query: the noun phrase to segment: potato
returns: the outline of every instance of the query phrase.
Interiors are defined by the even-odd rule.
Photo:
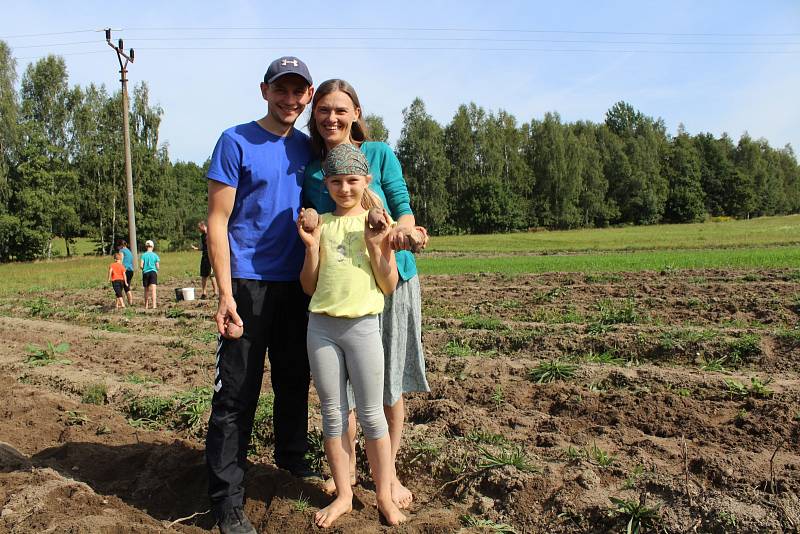
[[[226,328],[225,337],[232,339],[237,339],[242,336],[244,331],[242,326],[240,326],[232,322],[229,322]]]
[[[368,218],[368,223],[370,227],[374,230],[379,231],[383,231],[386,227],[386,221],[384,215],[385,210],[382,208],[376,208],[369,209]]]
[[[319,214],[315,209],[311,208],[306,208],[303,212],[303,227],[304,231],[310,233],[314,231],[317,227],[319,223]]]

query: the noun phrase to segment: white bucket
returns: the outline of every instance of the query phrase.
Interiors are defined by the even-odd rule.
[[[194,289],[195,288],[192,287],[188,288],[182,288],[181,290],[183,298],[183,300],[188,301],[196,300],[195,299],[194,293]]]

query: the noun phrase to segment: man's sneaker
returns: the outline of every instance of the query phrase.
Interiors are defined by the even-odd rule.
[[[218,522],[218,527],[221,533],[222,534],[258,534],[246,516],[242,508],[243,507],[235,507],[222,515]]]

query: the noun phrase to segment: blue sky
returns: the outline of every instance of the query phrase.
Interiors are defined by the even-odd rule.
[[[682,122],[689,132],[729,133],[736,141],[745,130],[777,147],[800,145],[800,1],[610,1],[606,2],[472,1],[335,2],[195,1],[150,2],[13,2],[1,0],[0,37],[13,48],[20,78],[31,59],[51,53],[64,55],[73,85],[104,84],[112,91],[119,86],[116,59],[100,32],[80,32],[111,26],[137,54],[128,76],[132,82],[147,81],[153,101],[164,109],[160,141],[168,143],[171,159],[201,162],[208,157],[220,132],[226,127],[262,116],[266,108],[257,87],[270,60],[286,53],[304,58],[317,82],[334,77],[347,79],[357,89],[365,112],[383,116],[394,144],[401,132],[403,110],[419,95],[435,120],[447,125],[460,104],[474,102],[490,111],[507,110],[522,124],[556,110],[565,121],[586,120],[598,122],[616,101],[625,100],[644,113],[663,118],[672,134]],[[74,33],[21,37],[56,32]]]

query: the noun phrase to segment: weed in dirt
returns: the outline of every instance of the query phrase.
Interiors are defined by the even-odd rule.
[[[90,422],[90,420],[84,412],[76,410],[65,411],[64,418],[64,423],[68,426],[80,426],[86,423]]]
[[[638,322],[639,316],[635,308],[635,302],[631,297],[622,301],[615,301],[611,299],[602,299],[596,304],[598,312],[595,321],[605,324],[612,324],[627,323],[632,324]]]
[[[431,441],[412,441],[410,444],[410,449],[414,454],[409,463],[415,463],[420,462],[424,464],[430,464],[435,459],[439,457],[441,453],[442,445],[439,443]]]
[[[782,329],[776,332],[776,337],[783,342],[787,344],[791,345],[795,347],[800,345],[800,327],[797,327],[793,329]]]
[[[56,312],[50,301],[43,297],[39,297],[26,302],[26,306],[28,307],[29,314],[34,317],[45,318],[51,317]]]
[[[623,489],[628,490],[635,489],[637,481],[641,476],[643,474],[644,470],[642,465],[637,465],[633,470],[628,476],[623,484]]]
[[[501,434],[495,434],[481,429],[479,430],[473,430],[465,436],[465,439],[473,442],[494,445],[503,445],[507,443],[507,439]]]
[[[703,371],[712,372],[722,372],[726,371],[725,366],[727,360],[727,356],[722,356],[722,357],[710,359],[702,362],[699,368]]]
[[[472,515],[466,514],[460,517],[462,525],[467,528],[477,528],[486,531],[501,534],[517,534],[517,531],[510,525],[503,523],[497,523],[489,519],[482,519]]]
[[[535,382],[540,384],[553,382],[557,380],[566,380],[572,377],[578,368],[577,365],[570,364],[560,360],[556,359],[547,362],[542,362],[536,368],[532,369],[528,372],[528,377]]]
[[[785,279],[787,281],[800,281],[800,269],[789,272],[786,276]]]
[[[135,384],[139,384],[160,383],[164,381],[159,378],[151,377],[135,373],[129,373],[122,378],[126,382]]]
[[[737,338],[727,344],[727,348],[731,363],[734,367],[738,367],[742,362],[755,357],[761,354],[760,341],[760,337],[756,334],[745,334]]]
[[[104,435],[112,434],[113,432],[111,428],[108,425],[102,424],[97,427],[95,434],[99,436]]]
[[[538,472],[539,468],[532,464],[530,459],[525,452],[522,447],[518,445],[512,448],[501,448],[496,454],[478,445],[479,457],[478,469],[492,469],[502,467],[507,465],[512,466],[523,472]]]
[[[309,499],[303,495],[301,491],[299,498],[293,501],[292,508],[296,512],[303,513],[310,509],[311,504]]]
[[[616,460],[616,456],[611,454],[597,446],[594,442],[592,446],[584,452],[589,460],[594,461],[599,466],[604,468],[613,465]]]
[[[642,494],[642,496],[638,502],[631,500],[610,497],[613,506],[609,511],[609,516],[621,518],[626,521],[626,534],[637,534],[657,529],[660,522],[659,506],[651,507],[646,505],[646,494]]]
[[[741,278],[742,281],[751,282],[755,282],[762,281],[762,276],[756,273],[748,273]]]
[[[313,430],[308,433],[308,450],[305,454],[305,459],[311,469],[318,472],[322,472],[322,469],[325,463],[324,437],[321,430],[315,427]]]
[[[507,328],[499,319],[492,317],[486,317],[474,314],[463,318],[461,322],[461,327],[466,329],[481,330],[502,330]]]
[[[522,307],[522,303],[515,299],[505,299],[503,300],[499,300],[495,305],[499,307],[505,309],[517,309]]]
[[[616,330],[616,326],[608,324],[603,323],[598,321],[593,321],[589,323],[587,329],[587,333],[590,335],[595,336],[604,334],[608,332],[612,332]]]
[[[748,396],[748,391],[746,386],[742,383],[734,379],[724,379],[723,382],[726,388],[726,391],[730,398],[742,398]]]
[[[745,408],[740,408],[737,412],[734,418],[734,422],[737,426],[741,426],[747,419],[749,413]]]
[[[716,518],[720,525],[727,531],[730,529],[735,529],[737,526],[737,519],[734,513],[725,511],[718,511]]]
[[[689,283],[697,285],[703,285],[707,283],[707,278],[703,276],[693,276],[688,279]]]
[[[547,302],[552,303],[554,302],[566,294],[567,294],[568,290],[560,287],[554,287],[549,290],[545,291],[536,292],[531,295],[533,302],[538,304]]]
[[[105,384],[99,383],[95,384],[91,384],[86,386],[83,392],[81,400],[84,403],[89,404],[102,405],[106,403],[107,397],[107,388]]]
[[[165,314],[167,318],[177,319],[178,318],[182,318],[186,316],[185,311],[179,308],[169,308],[166,312],[166,314]]]
[[[497,385],[494,389],[492,395],[491,393],[490,399],[494,405],[495,409],[500,409],[505,402],[505,397],[502,385]]]
[[[179,358],[181,361],[185,361],[194,357],[202,352],[196,348],[192,347],[188,347],[180,354]]]
[[[587,385],[588,390],[593,392],[600,393],[604,392],[608,389],[605,384],[605,380],[600,382],[592,382]]]
[[[215,331],[207,331],[203,332],[197,332],[192,336],[198,341],[204,343],[208,343],[217,342],[219,337],[218,333]]]
[[[524,329],[516,330],[510,333],[507,338],[508,348],[511,351],[530,349],[532,344],[538,339],[542,338],[546,334],[543,330],[536,328],[531,329]]]
[[[68,342],[62,342],[54,345],[53,343],[48,341],[46,347],[39,347],[35,345],[29,344],[26,349],[29,355],[25,362],[33,366],[43,366],[57,363],[62,364],[72,364],[71,360],[58,358],[59,355],[65,353],[69,350],[70,346]]]
[[[772,398],[775,392],[767,387],[769,383],[771,383],[772,379],[767,379],[766,382],[762,382],[759,378],[755,377],[751,377],[751,384],[749,388],[749,393],[753,396],[760,398]]]
[[[570,445],[564,451],[564,456],[570,461],[577,461],[581,459],[585,456],[585,452],[583,450]]]
[[[473,352],[469,345],[469,341],[462,339],[450,339],[445,346],[445,352],[448,356],[455,357],[466,357],[472,355]]]
[[[584,282],[588,284],[603,283],[614,283],[621,282],[623,279],[621,275],[612,273],[589,273],[584,276]]]
[[[621,366],[625,364],[625,360],[619,356],[612,350],[609,349],[602,352],[595,352],[592,350],[580,357],[582,360],[589,363],[597,363],[610,365]]]
[[[129,417],[129,422],[132,426],[150,428],[158,427],[164,424],[169,413],[173,407],[173,403],[172,399],[155,396],[144,396],[142,397],[134,397],[130,399],[125,409]]]
[[[205,415],[211,404],[212,390],[210,387],[196,387],[191,390],[177,394],[174,399],[177,403],[178,414],[180,421],[178,428],[185,428],[193,432],[202,424]]]
[[[130,331],[127,327],[119,325],[112,323],[107,323],[98,327],[101,329],[109,332],[122,333],[127,333]]]

